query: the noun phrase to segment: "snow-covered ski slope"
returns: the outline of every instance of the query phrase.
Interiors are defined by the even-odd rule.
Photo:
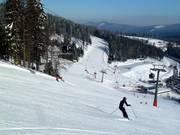
[[[111,85],[113,81],[113,74],[111,74],[111,70],[107,70],[107,74],[105,77],[104,83],[100,83],[101,77],[100,70],[110,67],[107,64],[107,54],[104,52],[107,48],[107,43],[100,39],[92,36],[92,44],[88,49],[84,57],[77,63],[69,67],[69,71],[62,73],[66,83],[60,82],[56,82],[55,78],[37,72],[34,74],[28,70],[17,67],[6,63],[0,62],[0,135],[135,135],[133,134],[142,135],[179,135],[180,131],[180,106],[176,102],[167,100],[160,97],[158,101],[159,108],[152,107],[153,97],[150,95],[146,95],[133,93],[124,89],[114,89]],[[120,99],[126,95],[128,103],[131,103],[138,118],[135,118],[130,107],[126,107],[130,118],[134,120],[130,121],[121,121],[122,115],[120,111],[110,114],[112,112],[117,108],[120,100]],[[97,78],[93,80],[93,73],[97,71]]]

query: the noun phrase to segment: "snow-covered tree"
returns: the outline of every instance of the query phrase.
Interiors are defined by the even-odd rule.
[[[7,0],[5,4],[5,27],[6,37],[5,42],[6,46],[9,46],[9,54],[11,58],[15,64],[20,64],[21,47],[21,43],[22,41],[20,37],[20,24],[19,26],[20,19],[20,15],[19,17],[21,7],[20,2],[20,0]]]
[[[0,23],[0,59],[8,59],[8,47],[5,43],[5,38],[6,34],[5,36],[5,31],[4,27],[2,23]]]
[[[44,55],[46,49],[46,44],[45,42],[47,38],[48,38],[46,34],[47,20],[46,15],[43,9],[43,7],[40,0],[27,0],[26,18],[27,23],[26,21],[27,34],[26,38],[28,46],[27,50],[29,51],[27,52],[31,52],[28,57],[29,64],[30,63],[36,63],[36,69],[38,70],[39,65],[40,63],[40,59],[42,55]]]

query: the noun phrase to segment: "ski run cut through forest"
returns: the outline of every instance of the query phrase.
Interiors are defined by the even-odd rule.
[[[76,63],[66,65],[66,70],[61,70],[60,72],[63,77],[64,81],[57,82],[54,77],[35,71],[33,72],[23,68],[15,66],[5,62],[0,61],[0,134],[3,135],[136,135],[179,135],[180,131],[180,110],[179,103],[168,99],[166,94],[164,95],[158,95],[158,107],[153,107],[154,94],[146,94],[135,92],[135,87],[145,82],[139,80],[148,80],[149,69],[153,67],[151,63],[158,64],[165,64],[167,72],[160,74],[162,80],[172,75],[172,70],[168,66],[177,63],[174,61],[165,57],[163,60],[159,61],[149,58],[141,60],[129,60],[125,62],[113,62],[112,64],[108,64],[108,54],[107,56],[108,44],[103,40],[96,37],[91,37],[92,44],[88,46],[83,57]],[[122,114],[118,109],[120,100],[124,97],[127,97],[127,102],[133,106],[129,107],[125,107],[130,119],[130,120],[123,119]],[[102,79],[102,75],[101,71],[105,71],[103,83],[101,83]],[[170,92],[168,96],[178,96],[176,93]],[[117,68],[115,72],[114,66]]]

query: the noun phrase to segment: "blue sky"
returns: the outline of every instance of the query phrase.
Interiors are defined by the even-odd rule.
[[[180,23],[180,0],[42,0],[43,3],[45,8],[49,9],[48,12],[52,12],[57,15],[65,17],[65,18],[73,20],[81,23],[90,21],[93,22],[97,22],[104,21],[122,24],[141,25],[165,24],[167,24]],[[5,0],[0,0],[0,1],[4,1]]]
[[[97,22],[100,21],[105,21],[123,24],[140,25],[164,24],[179,23],[180,23],[180,0],[43,0],[43,3],[45,7],[51,10],[57,14],[66,18],[80,22],[89,21]]]

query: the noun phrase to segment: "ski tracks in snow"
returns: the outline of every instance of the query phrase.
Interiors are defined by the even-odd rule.
[[[134,131],[130,132],[130,133],[125,130],[113,132],[104,131],[87,129],[75,128],[57,127],[16,127],[12,128],[0,128],[0,134],[2,134],[6,135],[6,133],[14,135],[48,135],[77,135],[81,134],[86,135],[121,135],[129,135],[133,134],[144,135],[150,135],[155,134],[160,135],[161,133],[155,131],[151,131],[142,129],[135,129],[137,128],[131,129]],[[129,120],[120,119],[116,119],[120,122],[129,122]]]
[[[25,134],[23,133],[24,131],[27,135],[28,132],[32,134],[30,135],[33,135],[32,131],[37,135],[39,134],[37,133],[41,134],[43,133],[47,134],[48,133],[53,134],[51,133],[59,134],[63,133],[64,134],[76,134],[83,133],[85,135],[118,135],[118,133],[108,132],[104,131],[92,130],[88,129],[72,128],[65,128],[61,127],[63,128],[57,127],[20,127],[22,128],[18,127],[13,127],[15,128],[0,128],[0,132],[5,132],[3,133],[11,131],[16,134],[17,133],[19,135],[19,133]]]
[[[68,81],[63,82],[71,86],[75,86],[77,85]]]

